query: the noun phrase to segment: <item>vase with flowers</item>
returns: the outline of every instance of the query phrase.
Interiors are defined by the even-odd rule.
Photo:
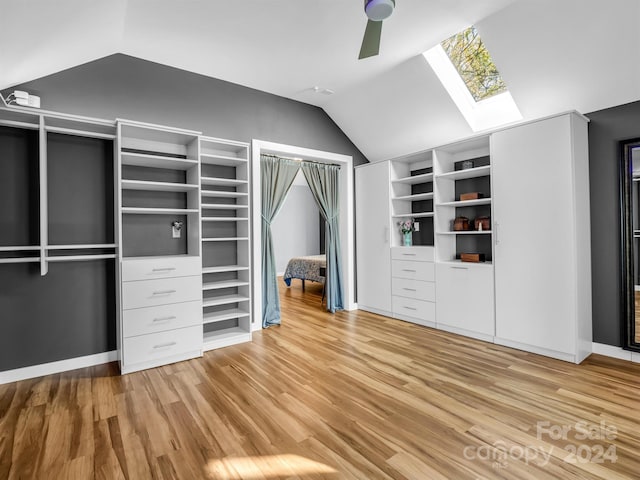
[[[398,222],[399,229],[402,234],[402,242],[403,246],[412,246],[412,234],[415,230],[414,218],[404,221]]]

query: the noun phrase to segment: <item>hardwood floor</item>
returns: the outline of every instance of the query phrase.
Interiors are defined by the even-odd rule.
[[[119,377],[114,364],[0,386],[0,479],[146,479],[440,479],[638,479],[640,468],[640,365],[594,355],[578,366],[472,340],[363,312],[328,314],[320,308],[321,286],[308,283],[304,295],[299,284],[282,292],[283,325],[254,334],[254,342],[207,353],[204,358]]]

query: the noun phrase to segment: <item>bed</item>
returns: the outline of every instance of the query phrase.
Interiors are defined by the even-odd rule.
[[[291,285],[291,280],[295,278],[302,280],[302,285],[304,290],[305,280],[308,280],[320,283],[324,283],[325,279],[324,275],[326,268],[326,257],[323,253],[322,255],[314,255],[310,256],[294,257],[289,260],[283,278],[288,287]]]

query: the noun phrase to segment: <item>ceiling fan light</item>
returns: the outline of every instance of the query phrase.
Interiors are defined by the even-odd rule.
[[[369,0],[365,6],[365,10],[366,14],[370,20],[375,21],[380,21],[384,20],[390,16],[393,12],[395,5],[395,0]]]

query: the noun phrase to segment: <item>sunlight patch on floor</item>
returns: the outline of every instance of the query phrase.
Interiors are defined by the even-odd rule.
[[[246,480],[288,476],[296,476],[316,474],[325,474],[338,473],[335,469],[327,465],[293,454],[252,457],[231,457],[213,460],[208,463],[207,472],[211,478],[222,480],[234,480],[239,479]]]

